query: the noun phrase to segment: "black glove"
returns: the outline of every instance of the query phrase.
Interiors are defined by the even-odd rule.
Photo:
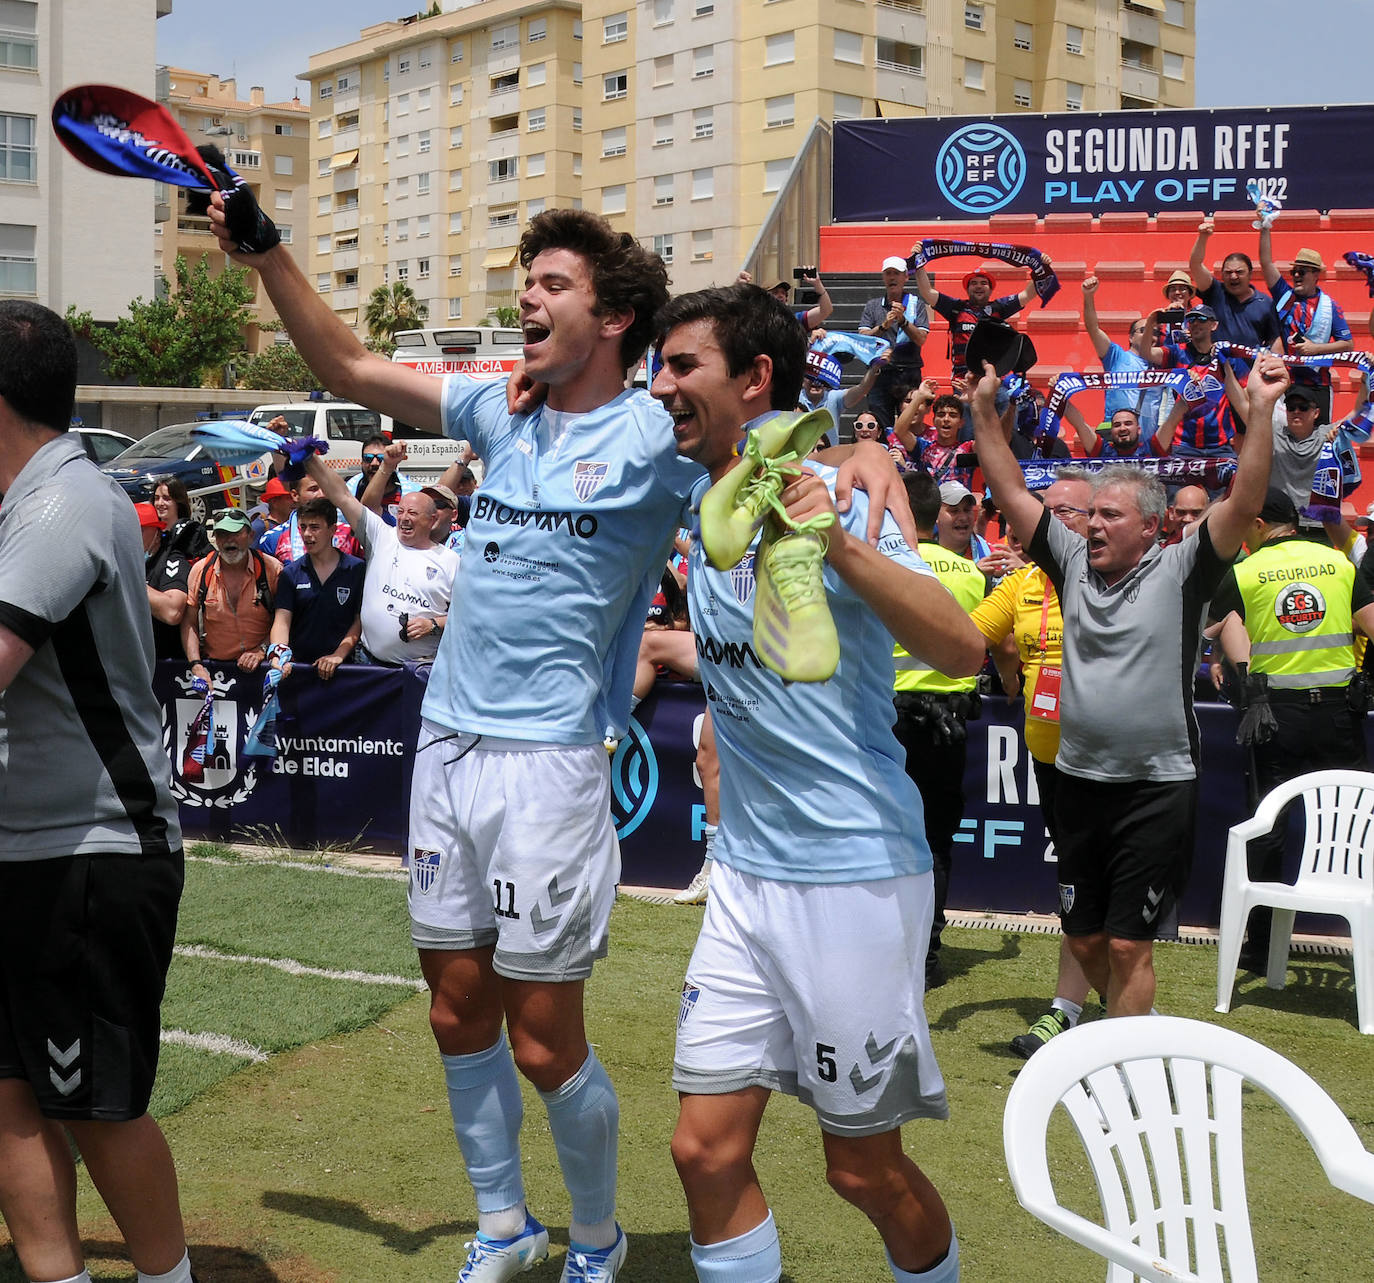
[[[281,239],[278,229],[262,210],[245,181],[231,169],[219,148],[212,144],[205,144],[197,148],[223,195],[227,228],[241,253],[263,253],[278,245]],[[187,198],[187,213],[204,217],[208,212],[211,192],[190,191]]]
[[[1272,739],[1277,728],[1277,723],[1269,703],[1269,688],[1267,675],[1250,673],[1245,679],[1245,710],[1239,722],[1236,737],[1237,745],[1244,746],[1265,743]]]

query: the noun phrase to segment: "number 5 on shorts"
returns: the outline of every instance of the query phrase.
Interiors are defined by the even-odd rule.
[[[825,1082],[834,1083],[837,1079],[837,1068],[834,1058],[836,1047],[831,1045],[816,1043],[816,1051],[817,1069],[820,1078]]]

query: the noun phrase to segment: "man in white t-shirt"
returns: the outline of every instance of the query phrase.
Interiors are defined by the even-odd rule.
[[[394,528],[362,505],[339,475],[328,468],[318,456],[311,456],[304,466],[344,516],[365,549],[367,565],[361,608],[362,634],[360,657],[388,666],[433,659],[446,621],[459,559],[455,552],[432,539],[438,509],[432,496],[421,491],[403,495],[397,507],[397,522]]]

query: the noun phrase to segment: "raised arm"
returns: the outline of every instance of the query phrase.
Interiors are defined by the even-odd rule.
[[[1275,405],[1291,382],[1285,363],[1272,354],[1263,353],[1256,360],[1246,388],[1248,406],[1246,421],[1249,429],[1245,433],[1231,490],[1225,498],[1212,506],[1204,516],[1214,548],[1223,559],[1230,559],[1239,552],[1243,538],[1262,508],[1269,483],[1273,448],[1272,418]]]
[[[1207,218],[1199,224],[1198,233],[1190,254],[1189,272],[1195,286],[1199,292],[1207,291],[1215,281],[1205,262],[1206,253],[1209,240],[1214,231],[1213,219]]]
[[[327,466],[319,456],[311,454],[307,459],[304,466],[308,474],[320,485],[325,497],[338,509],[355,533],[360,533],[365,526],[364,507],[358,498],[354,496],[341,475]]]
[[[917,425],[923,423],[925,415],[937,395],[938,385],[933,379],[924,379],[919,386],[915,395],[901,410],[893,426],[893,433],[911,456],[918,452],[918,442]]]
[[[857,384],[846,390],[843,400],[844,408],[853,410],[864,401],[875,384],[882,369],[887,365],[890,358],[890,349],[879,355],[869,366],[862,380]]]
[[[1274,263],[1272,253],[1272,229],[1261,220],[1258,247],[1260,264],[1263,276],[1271,291],[1277,287],[1281,278],[1281,274]]]
[[[402,441],[392,441],[384,449],[383,458],[377,470],[369,480],[359,499],[361,506],[381,516],[382,502],[390,487],[391,480],[407,456],[407,451]]]
[[[939,293],[930,280],[927,269],[923,266],[916,269],[912,278],[916,291],[928,308],[934,309],[938,301]],[[919,243],[913,249],[913,255],[919,248]]]
[[[992,366],[985,362],[982,375],[975,384],[971,407],[979,465],[997,506],[1008,520],[1022,545],[1028,547],[1045,509],[1029,492],[1019,463],[1013,454],[996,409],[995,400],[1000,380]]]
[[[1096,430],[1088,423],[1080,410],[1070,400],[1065,403],[1062,416],[1074,427],[1079,442],[1086,456],[1095,457],[1102,449],[1102,440]]]
[[[1031,276],[1018,295],[1019,302],[1021,308],[1028,307],[1033,299],[1037,298],[1037,293],[1033,276]],[[1046,254],[1042,254],[1042,263],[1047,268],[1052,265],[1050,257]]]
[[[442,380],[368,352],[310,285],[285,246],[279,245],[261,254],[240,253],[227,229],[221,192],[212,195],[209,218],[221,249],[238,264],[255,269],[296,347],[317,377],[335,394],[433,432],[441,431]]]
[[[804,325],[809,330],[822,325],[834,310],[834,304],[820,277],[816,276],[801,279],[800,284],[817,292],[818,301],[808,309],[804,318]]]
[[[1085,328],[1099,359],[1104,361],[1111,343],[1110,339],[1100,327],[1095,300],[1095,294],[1099,285],[1099,279],[1094,274],[1085,277],[1081,286],[1083,298],[1082,311]]]

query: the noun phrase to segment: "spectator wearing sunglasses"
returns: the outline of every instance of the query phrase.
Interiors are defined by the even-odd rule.
[[[347,483],[350,493],[379,515],[388,525],[395,526],[399,501],[402,495],[421,490],[421,484],[397,470],[396,463],[384,468],[388,458],[387,447],[391,444],[386,437],[377,434],[364,443],[361,456],[362,472]],[[370,483],[379,472],[383,473],[385,486],[381,494],[365,497]],[[404,455],[402,450],[396,461]]]

